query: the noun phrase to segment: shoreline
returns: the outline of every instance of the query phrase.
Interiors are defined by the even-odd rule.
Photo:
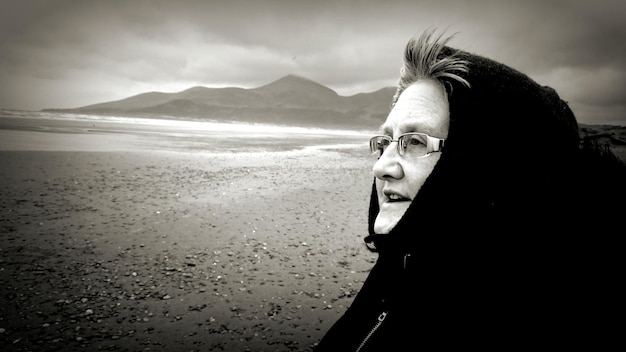
[[[367,135],[350,131],[327,131],[307,129],[276,129],[265,126],[228,125],[230,129],[212,124],[205,125],[202,129],[177,128],[173,126],[125,123],[115,123],[104,121],[82,121],[78,120],[29,118],[22,119],[10,118],[0,118],[0,150],[15,151],[111,151],[119,152],[130,151],[149,151],[203,153],[238,152],[267,152],[297,150],[309,147],[338,146],[338,148],[359,147],[367,153]]]

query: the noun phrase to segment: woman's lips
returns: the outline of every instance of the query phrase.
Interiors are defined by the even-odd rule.
[[[384,192],[388,202],[399,202],[410,201],[410,199],[399,194],[392,192]]]

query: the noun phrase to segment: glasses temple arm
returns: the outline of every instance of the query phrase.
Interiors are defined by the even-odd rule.
[[[427,144],[427,149],[433,152],[439,152],[443,148],[445,143],[445,139],[441,139],[429,136],[428,136],[427,140],[428,146]]]

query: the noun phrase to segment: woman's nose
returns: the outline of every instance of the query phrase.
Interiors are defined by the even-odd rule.
[[[373,167],[373,172],[376,178],[381,179],[387,179],[391,178],[396,179],[400,179],[404,176],[400,161],[401,156],[399,154],[397,150],[397,145],[393,144],[398,142],[392,142],[385,150],[377,161]]]

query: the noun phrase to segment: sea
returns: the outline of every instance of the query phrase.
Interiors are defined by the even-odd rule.
[[[271,152],[295,150],[307,148],[322,148],[363,150],[367,154],[367,141],[374,131],[312,128],[302,127],[203,121],[168,117],[156,118],[83,114],[59,112],[0,109],[0,151],[159,151],[205,153],[244,152]]]

